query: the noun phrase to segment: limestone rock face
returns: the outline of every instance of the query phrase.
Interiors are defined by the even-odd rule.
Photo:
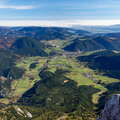
[[[106,104],[104,109],[101,114],[101,117],[96,120],[120,120],[120,94],[115,94],[117,95],[114,95],[110,98]]]

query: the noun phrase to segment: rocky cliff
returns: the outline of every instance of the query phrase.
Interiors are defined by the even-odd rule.
[[[96,120],[120,120],[120,94],[116,94],[118,95],[113,95],[108,101],[105,106],[104,109],[101,114],[101,117]]]

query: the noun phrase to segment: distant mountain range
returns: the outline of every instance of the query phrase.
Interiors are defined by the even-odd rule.
[[[57,39],[64,40],[69,38],[75,35],[82,35],[89,34],[89,32],[82,30],[75,30],[70,28],[66,28],[52,27],[0,27],[0,48],[7,48],[11,47],[11,46],[15,41],[17,39],[23,37],[27,37],[35,39],[40,41],[41,40],[53,40]]]
[[[119,25],[105,26],[84,26],[76,25],[72,26],[72,28],[84,30],[95,33],[107,33],[116,32],[120,32],[120,25],[118,24]]]
[[[64,50],[69,51],[80,51],[82,52],[87,51],[91,51],[104,49],[111,50],[120,50],[120,39],[119,41],[120,35],[120,25],[116,25],[114,26],[79,26],[71,28],[51,27],[0,27],[0,48],[4,48],[7,49],[12,50],[20,54],[37,55],[41,55],[46,54],[44,50],[45,47],[43,43],[41,43],[41,41],[48,42],[46,41],[57,40],[66,41],[67,44],[64,45]],[[96,30],[100,30],[103,32],[101,33],[100,33]],[[73,28],[77,28],[78,29],[73,29]],[[93,28],[93,32],[92,30]]]

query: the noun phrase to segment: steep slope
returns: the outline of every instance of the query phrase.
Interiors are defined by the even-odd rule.
[[[120,55],[119,53],[115,53],[111,51],[104,51],[100,52],[94,53],[93,54],[86,56],[81,56],[77,58],[82,62],[87,62],[87,64],[90,68],[98,70],[104,72],[105,74],[106,75],[117,78],[120,78],[119,73],[120,75]]]
[[[13,79],[18,79],[20,76],[19,72],[21,71],[22,73],[22,68],[21,70],[15,66],[17,60],[20,59],[20,58],[21,57],[16,54],[10,51],[6,50],[0,49],[0,64],[1,62],[0,67],[0,76],[3,76],[7,78],[12,80]]]
[[[22,77],[23,73],[24,73],[24,69],[16,67],[15,64],[16,62],[19,58],[19,56],[11,52],[6,50],[0,49],[0,96],[2,97],[6,97],[6,96],[8,97],[9,92],[10,94],[11,84],[14,79],[20,79],[18,78]]]
[[[65,47],[64,49],[68,51],[79,51],[77,50],[82,51],[91,51],[104,49],[109,50],[120,50],[120,41],[118,36],[116,35],[113,37],[108,36],[108,34],[105,35],[91,36],[86,37],[84,40],[80,38],[75,39],[74,38],[73,43],[70,44]]]
[[[94,42],[95,40],[96,42],[104,47],[104,49],[111,50],[117,49],[115,48],[117,47],[113,45],[111,41],[112,41],[110,38],[104,37],[99,36],[99,37],[94,38]]]
[[[120,103],[119,105],[120,98],[120,94],[115,94],[117,95],[114,95],[110,98],[109,99],[106,103],[104,109],[101,114],[100,118],[96,119],[99,120],[119,120],[120,116]]]
[[[19,40],[18,38],[12,46],[11,49],[15,52],[22,55],[31,56],[46,56],[47,54],[44,50],[44,45],[41,43],[31,38],[19,38]]]
[[[90,39],[87,40],[86,38],[86,40],[76,39],[72,41],[74,42],[64,48],[64,50],[71,51],[92,51],[97,50],[104,49],[104,46],[103,46],[95,41]]]

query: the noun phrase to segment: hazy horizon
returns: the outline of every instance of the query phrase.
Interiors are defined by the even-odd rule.
[[[21,1],[13,0],[0,0],[0,26],[62,26],[81,25],[111,25],[120,24],[120,15],[119,17],[120,11],[119,13],[120,7],[120,1],[118,0],[104,0],[104,3],[103,1],[93,0],[72,0],[70,1],[66,0],[62,0],[58,1],[54,0],[48,1],[50,0],[19,0]]]
[[[46,20],[0,20],[0,26],[48,26],[52,27],[50,26],[65,27],[80,26],[107,26],[116,25],[120,24],[120,20],[68,20],[70,21],[66,20],[55,20],[57,21],[48,20],[50,21]]]

